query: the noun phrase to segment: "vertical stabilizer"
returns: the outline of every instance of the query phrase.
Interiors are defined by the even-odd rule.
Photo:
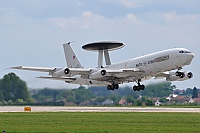
[[[74,52],[70,45],[70,41],[69,43],[63,44],[64,51],[67,65],[68,68],[83,68],[77,57]]]

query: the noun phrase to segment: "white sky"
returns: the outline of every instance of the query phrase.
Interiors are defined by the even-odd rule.
[[[84,2],[81,0],[28,0],[0,0],[0,74],[1,77],[10,72],[14,72],[21,78],[26,81],[29,87],[34,88],[44,87],[67,88],[72,86],[61,81],[57,81],[37,79],[35,77],[48,74],[42,73],[14,70],[2,70],[5,68],[18,65],[46,67],[66,67],[62,44],[69,41],[76,41],[72,46],[82,64],[86,67],[96,67],[97,61],[97,54],[93,52],[85,51],[81,49],[82,45],[90,42],[97,41],[110,40],[123,42],[127,45],[120,50],[111,52],[110,54],[112,62],[118,62],[130,58],[170,48],[179,47],[183,47],[192,51],[196,55],[191,65],[184,68],[184,70],[188,70],[194,72],[194,78],[190,80],[182,82],[173,82],[179,89],[190,87],[200,87],[200,83],[198,79],[200,76],[199,70],[200,62],[199,54],[200,46],[200,0],[194,0],[134,0],[85,0]]]

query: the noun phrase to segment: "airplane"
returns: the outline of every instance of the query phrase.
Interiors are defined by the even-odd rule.
[[[106,61],[106,66],[103,67],[101,63],[100,66],[93,68],[83,68],[83,67],[74,52],[71,46],[71,42],[65,44],[63,44],[67,66],[68,67],[64,67],[56,68],[58,67],[50,68],[36,67],[16,66],[8,68],[10,69],[15,69],[35,71],[44,72],[48,72],[50,76],[41,76],[36,78],[56,80],[64,81],[67,83],[84,85],[101,86],[107,86],[107,90],[111,90],[118,89],[120,84],[132,82],[136,82],[138,84],[133,86],[133,90],[136,91],[144,90],[145,86],[141,84],[142,81],[147,80],[153,77],[156,79],[164,78],[168,81],[182,81],[190,79],[193,77],[193,73],[188,71],[180,71],[186,65],[190,65],[195,55],[187,49],[183,48],[175,48],[169,49],[138,57],[122,61],[117,63],[111,64],[108,54],[108,50],[104,50],[105,57]],[[97,44],[111,44],[114,42],[97,42]],[[102,55],[102,50],[99,50],[99,54]],[[100,62],[103,60],[100,58]]]

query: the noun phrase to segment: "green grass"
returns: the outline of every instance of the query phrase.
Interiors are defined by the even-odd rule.
[[[54,112],[49,113],[43,112],[44,113],[36,112],[23,112],[21,113],[0,113],[0,133],[4,130],[8,132],[86,132],[130,132],[135,132],[133,133],[141,132],[145,133],[150,132],[154,133],[159,132],[169,132],[180,133],[184,132],[186,133],[190,133],[200,132],[200,113],[84,113]]]

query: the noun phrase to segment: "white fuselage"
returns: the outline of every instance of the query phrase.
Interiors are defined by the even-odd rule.
[[[134,58],[121,62],[110,65],[105,67],[105,69],[119,69],[134,68],[138,68],[144,70],[146,75],[150,75],[162,72],[173,70],[186,65],[189,65],[194,57],[194,54],[189,52],[188,50],[179,48],[173,48],[175,49],[171,49],[158,52],[142,56]],[[188,51],[188,53],[178,53],[181,51]]]
[[[154,53],[138,57],[127,60],[109,65],[102,69],[113,70],[123,69],[134,68],[140,69],[146,72],[140,77],[137,77],[137,79],[132,79],[135,80],[140,79],[143,77],[151,77],[156,74],[163,72],[174,70],[180,68],[181,68],[186,65],[189,65],[194,57],[194,54],[190,52],[189,51],[189,50],[182,48],[172,48],[174,49],[170,49]],[[78,79],[70,83],[78,84],[89,85],[91,85],[91,81],[92,83],[92,85],[107,85],[111,83],[110,82],[104,81],[99,81],[88,79],[84,79],[80,77]]]

